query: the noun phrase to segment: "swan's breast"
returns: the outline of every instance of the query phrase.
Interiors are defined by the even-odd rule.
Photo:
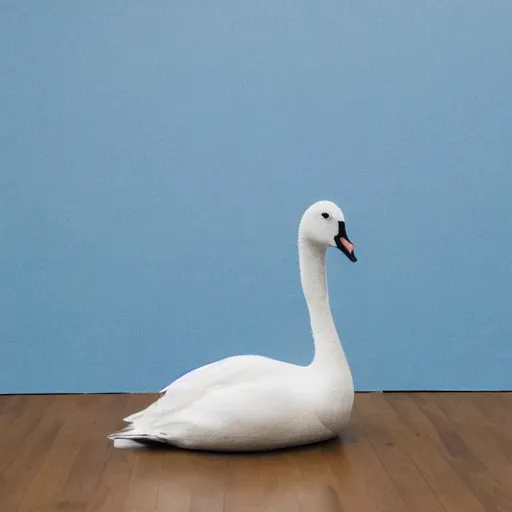
[[[338,434],[349,421],[352,410],[354,398],[354,389],[352,379],[350,375],[337,379],[333,379],[329,381],[321,383],[315,391],[315,400],[316,406],[315,411],[318,418],[321,423],[334,434]]]

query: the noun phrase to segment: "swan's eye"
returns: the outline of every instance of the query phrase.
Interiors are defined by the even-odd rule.
[[[327,213],[322,213],[322,217],[325,219],[329,219],[330,217],[331,216]]]

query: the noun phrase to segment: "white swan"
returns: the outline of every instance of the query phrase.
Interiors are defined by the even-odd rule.
[[[304,214],[300,224],[298,241],[301,283],[309,311],[315,346],[314,359],[309,366],[300,366],[256,355],[233,356],[201,367],[181,377],[162,390],[160,398],[147,408],[126,418],[127,427],[110,435],[116,447],[131,446],[147,442],[161,442],[188,449],[231,451],[272,449],[315,442],[335,437],[348,422],[353,404],[354,391],[352,376],[332,318],[329,302],[325,269],[325,254],[328,247],[338,247],[351,261],[355,261],[354,248],[346,234],[344,216],[339,207],[328,201],[320,201],[309,207]]]

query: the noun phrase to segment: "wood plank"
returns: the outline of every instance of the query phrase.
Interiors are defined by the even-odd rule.
[[[4,474],[5,470],[15,459],[19,458],[19,454],[22,446],[26,444],[29,437],[33,434],[37,435],[38,427],[44,416],[48,415],[48,410],[55,399],[55,396],[46,395],[36,396],[4,397],[7,399],[3,409],[0,413],[0,431],[2,434],[0,437],[0,475]],[[15,424],[17,428],[12,428]]]
[[[98,512],[123,511],[126,503],[127,493],[135,456],[135,452],[131,450],[117,450],[107,441],[108,446],[103,467],[99,469],[99,477],[91,497],[88,502],[86,512]],[[135,405],[131,395],[115,395],[109,412],[106,416],[105,429],[100,435],[103,443],[106,434],[119,428],[120,419],[131,413],[130,409]],[[138,401],[145,398],[137,396]]]
[[[508,482],[512,482],[512,438],[498,436],[493,424],[476,406],[474,397],[470,394],[450,394],[446,393],[430,397],[444,413],[466,444],[482,462],[499,483],[506,486]]]
[[[267,510],[270,512],[301,512],[297,496],[296,482],[293,477],[293,464],[297,467],[301,467],[301,460],[294,458],[294,453],[290,452],[290,457],[285,457],[282,452],[270,452],[261,458],[261,483],[264,499],[263,504],[263,510]],[[304,453],[299,449],[295,454]]]
[[[288,481],[287,485],[295,490],[298,506],[301,511],[316,510],[328,510],[334,512],[342,512],[349,509],[348,504],[353,503],[360,494],[358,490],[349,491],[340,496],[340,489],[346,485],[350,487],[350,482],[358,481],[357,475],[353,474],[348,475],[346,480],[340,478],[344,463],[339,464],[339,460],[344,460],[344,455],[340,448],[340,443],[337,439],[332,441],[314,446],[301,448],[283,455],[290,469],[286,472]],[[373,510],[374,504],[371,499],[367,499],[368,509],[364,506],[365,510]]]
[[[138,449],[134,451],[134,462],[129,483],[125,510],[149,511],[153,511],[157,506],[163,460],[160,452],[156,450],[146,449]]]
[[[192,460],[188,475],[190,483],[190,512],[223,512],[225,505],[226,482],[228,477],[229,456],[221,454],[205,454],[197,453]]]
[[[444,507],[449,512],[486,512],[482,504],[439,451],[437,446],[432,443],[432,437],[431,426],[409,395],[400,393],[398,394],[386,394],[386,400],[379,403],[379,411],[385,425],[396,432],[397,436],[401,439],[400,443],[423,476]],[[432,433],[435,435],[435,428]]]
[[[373,447],[383,464],[391,479],[408,510],[413,510],[417,512],[445,512],[444,507],[408,454],[400,436],[400,432],[386,424],[380,414],[383,404],[388,398],[383,394],[367,394],[358,396],[357,403],[357,411],[361,414],[362,418],[360,423]]]
[[[45,458],[47,453],[55,441],[60,428],[62,419],[59,411],[63,406],[62,401],[57,401],[54,397],[38,396],[29,398],[25,411],[15,424],[27,436],[23,439],[16,435],[10,435],[10,429],[7,429],[7,436],[16,440],[14,446],[6,449],[4,468],[0,482],[0,493],[2,504],[8,510],[17,508],[33,478],[37,473]],[[33,410],[31,404],[35,405]]]
[[[365,434],[363,424],[365,420],[356,407],[363,395],[357,396],[350,426],[339,441],[325,446],[326,458],[335,481],[333,487],[339,497],[341,506],[346,510],[376,510],[380,512],[389,511],[401,512],[405,511],[404,504],[384,467]],[[318,470],[321,471],[322,460],[318,460]]]
[[[107,428],[111,421],[109,417],[112,409],[118,411],[115,407],[116,395],[104,395],[98,397],[95,406],[89,413],[92,418],[92,427],[81,438],[76,440],[79,448],[73,458],[66,478],[60,490],[56,493],[53,505],[55,510],[85,511],[92,497],[103,468],[110,458],[111,442],[106,438]]]
[[[492,427],[503,446],[507,450],[507,454],[512,460],[512,455],[508,449],[512,440],[512,393],[504,393],[502,398],[501,393],[481,393],[472,395],[473,402]]]
[[[234,454],[229,456],[228,460],[224,507],[224,512],[232,512],[241,511],[252,512],[255,508],[257,504],[261,504],[262,500],[262,469],[261,458],[266,454],[254,454],[242,455]]]
[[[508,490],[499,483],[489,470],[467,445],[464,440],[455,429],[445,413],[435,404],[435,397],[426,396],[417,394],[412,398],[423,414],[429,420],[433,427],[428,429],[428,434],[432,442],[474,494],[484,506],[488,512],[499,512],[512,510],[512,491]]]
[[[156,510],[159,512],[165,512],[171,510],[178,512],[188,512],[190,509],[191,494],[190,487],[194,478],[195,466],[202,467],[198,463],[198,459],[190,456],[190,454],[184,451],[176,450],[176,452],[163,454],[162,469]],[[223,470],[219,476],[224,477]],[[199,477],[201,477],[201,470],[199,470]]]
[[[128,489],[135,456],[132,450],[120,450],[110,449],[104,468],[100,475],[96,486],[86,508],[86,512],[106,512],[117,511],[121,512],[125,510]]]
[[[62,423],[58,431],[56,440],[48,451],[41,466],[28,486],[19,507],[20,511],[25,510],[32,510],[38,508],[48,508],[53,501],[54,497],[61,488],[67,477],[74,459],[80,447],[80,441],[91,427],[94,421],[94,417],[91,413],[91,401],[84,395],[66,396],[58,401],[61,406],[58,411],[59,419]]]

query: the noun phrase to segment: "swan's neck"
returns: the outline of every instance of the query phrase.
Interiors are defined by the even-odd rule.
[[[348,366],[346,358],[339,339],[330,308],[327,284],[325,259],[326,255],[326,248],[304,240],[299,237],[299,255],[301,282],[309,312],[315,350],[312,365],[325,368],[339,365]]]

